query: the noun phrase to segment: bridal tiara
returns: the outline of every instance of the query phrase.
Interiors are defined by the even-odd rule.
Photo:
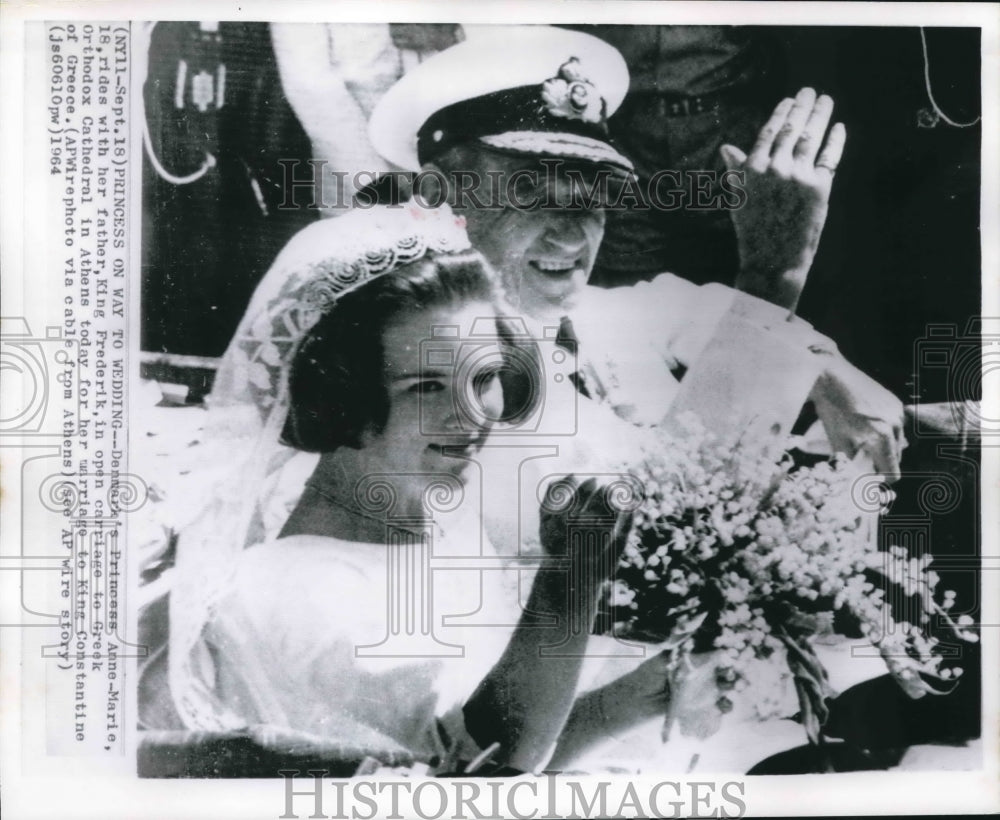
[[[456,216],[449,207],[421,208],[412,203],[405,206],[379,206],[365,210],[355,210],[338,217],[321,220],[297,233],[280,253],[270,271],[258,287],[228,351],[223,381],[228,384],[242,384],[252,395],[252,401],[262,413],[273,407],[284,389],[284,373],[298,345],[309,329],[345,295],[430,253],[456,253],[472,249],[462,216]]]
[[[464,217],[455,216],[448,207],[429,209],[410,204],[402,207],[382,207],[376,210],[352,212],[329,221],[335,222],[335,237],[322,230],[309,237],[311,247],[324,246],[300,272],[307,282],[302,297],[308,306],[321,311],[330,309],[340,297],[372,280],[422,258],[429,252],[452,253],[471,249],[471,244],[466,233]]]

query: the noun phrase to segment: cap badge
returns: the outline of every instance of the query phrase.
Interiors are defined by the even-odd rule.
[[[589,80],[582,75],[578,58],[572,57],[560,67],[556,77],[546,80],[542,85],[541,96],[549,113],[554,116],[594,123],[600,123],[604,116],[605,107],[604,102],[597,89]]]

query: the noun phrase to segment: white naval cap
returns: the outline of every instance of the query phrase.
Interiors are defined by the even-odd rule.
[[[616,48],[589,34],[547,26],[496,26],[466,27],[466,40],[434,55],[407,73],[383,96],[370,117],[369,134],[373,146],[386,159],[400,167],[415,171],[455,144],[476,140],[498,151],[528,156],[566,158],[605,166],[620,174],[632,175],[634,165],[611,145],[606,120],[619,107],[628,89],[629,77],[625,61]]]

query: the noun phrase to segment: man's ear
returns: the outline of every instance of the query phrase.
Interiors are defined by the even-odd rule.
[[[413,197],[421,203],[430,207],[435,207],[446,203],[450,206],[455,207],[455,189],[451,175],[437,164],[433,162],[428,162],[423,165],[420,172],[414,180]]]
[[[362,450],[368,447],[375,442],[379,434],[374,425],[369,422],[357,433],[356,442],[352,449]]]

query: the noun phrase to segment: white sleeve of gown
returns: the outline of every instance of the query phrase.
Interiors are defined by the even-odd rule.
[[[696,285],[676,275],[664,273],[647,282],[641,282],[629,288],[616,289],[612,291],[623,303],[616,321],[628,320],[629,333],[651,341],[668,359],[689,367],[717,330],[724,315],[732,306],[737,291],[719,284]]]
[[[778,306],[718,283],[699,286],[672,274],[661,274],[651,281],[608,291],[589,313],[589,322],[605,322],[604,333],[629,348],[622,357],[648,381],[643,394],[638,392],[632,417],[647,422],[673,424],[681,414],[695,413],[709,430],[719,435],[735,435],[756,424],[762,431],[774,429],[787,433],[816,382],[826,360],[836,346],[806,323]],[[649,386],[655,383],[656,367],[676,368],[680,364],[687,370],[678,388],[656,392]]]
[[[726,331],[731,320],[739,318],[762,330],[781,335],[788,343],[803,348],[821,348],[826,352],[835,352],[836,346],[830,339],[815,331],[809,323],[793,315],[786,309],[719,283],[697,285],[673,274],[663,273],[648,282],[642,282],[628,288],[614,289],[610,293],[622,295],[622,311],[630,322],[638,322],[644,336],[654,339],[654,343],[685,367],[690,367],[714,337]]]
[[[668,274],[651,282],[665,307],[667,331],[664,344],[687,369],[663,423],[672,424],[685,413],[693,413],[711,433],[736,440],[750,432],[766,437],[788,434],[825,364],[823,355],[836,347],[806,323],[779,306],[722,285],[695,286]]]
[[[448,678],[462,672],[462,668],[433,658],[358,658],[357,647],[379,643],[387,632],[384,561],[377,560],[385,548],[378,545],[348,545],[327,538],[294,538],[256,547],[245,553],[236,577],[236,588],[212,628],[211,639],[215,649],[219,694],[245,716],[248,724],[262,723],[286,727],[367,749],[407,750],[423,761],[445,753],[437,719],[442,718],[451,741],[467,748],[471,742],[461,721],[460,687],[451,686]],[[370,566],[350,550],[372,550]]]

